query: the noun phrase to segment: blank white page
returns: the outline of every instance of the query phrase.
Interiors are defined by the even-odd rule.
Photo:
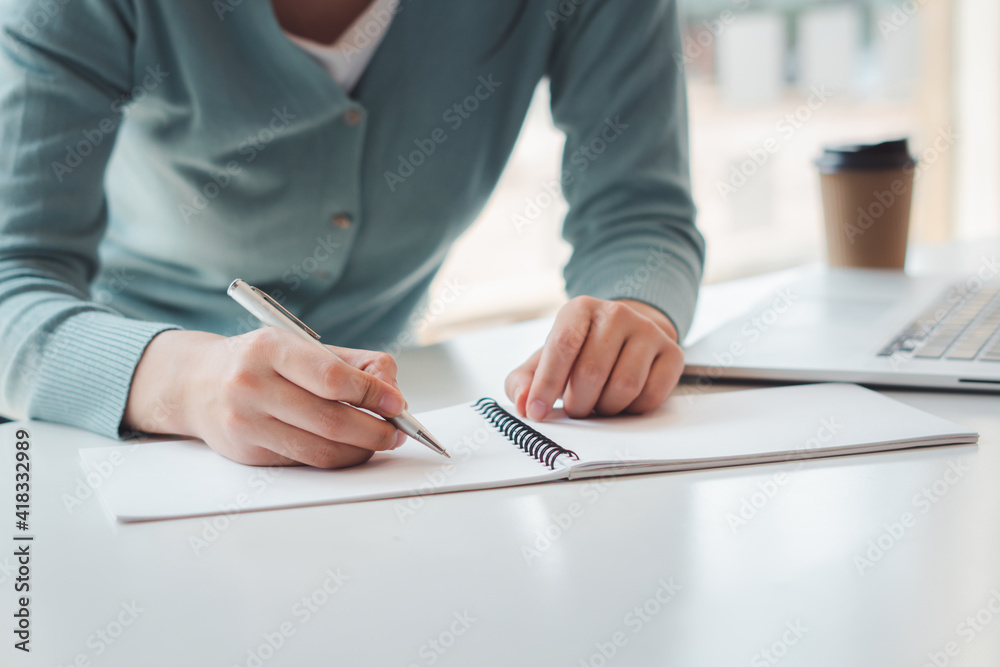
[[[596,462],[660,462],[655,468],[664,470],[706,466],[706,462],[723,465],[815,457],[932,444],[959,444],[976,442],[978,436],[971,430],[854,384],[826,383],[671,397],[657,410],[640,418],[629,417],[570,419],[560,411],[544,422],[526,422],[581,458],[573,467],[583,469]]]
[[[302,506],[421,495],[426,493],[509,486],[566,477],[566,470],[551,471],[500,435],[468,403],[418,415],[419,421],[440,440],[451,456],[450,460],[411,440],[395,451],[378,453],[364,465],[340,470],[324,470],[302,466],[255,468],[230,461],[197,440],[161,442],[79,450],[86,469],[94,470],[112,455],[125,459],[117,465],[103,464],[114,471],[98,489],[109,511],[122,522],[219,514],[241,511]]]
[[[454,458],[449,461],[412,440],[395,452],[379,453],[363,466],[333,471],[302,467],[254,468],[231,462],[198,441],[178,441],[80,450],[87,470],[114,469],[98,490],[106,505],[121,522],[413,496],[440,492],[509,486],[566,478],[566,470],[551,471],[504,438],[469,403],[418,415],[418,419],[439,438]],[[551,420],[530,425],[580,456],[571,477],[583,477],[614,464],[632,467],[637,472],[700,468],[871,451],[928,444],[975,443],[976,433],[853,384],[819,384],[673,397],[651,415],[572,421],[557,411]],[[125,459],[116,465],[104,463],[111,455]]]

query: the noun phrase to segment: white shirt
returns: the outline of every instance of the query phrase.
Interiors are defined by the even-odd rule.
[[[351,91],[366,69],[399,9],[400,0],[375,0],[355,20],[333,45],[325,45],[285,32],[287,36],[311,55],[325,68],[334,80],[346,91]]]

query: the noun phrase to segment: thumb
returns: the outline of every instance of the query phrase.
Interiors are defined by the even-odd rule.
[[[397,417],[405,407],[405,401],[399,389],[391,384],[371,374],[348,365],[345,362],[346,372],[353,390],[353,400],[346,401],[353,405],[375,413],[386,418]]]
[[[539,349],[523,364],[511,372],[507,377],[505,383],[505,391],[507,396],[516,407],[517,411],[522,417],[526,416],[526,403],[530,388],[543,351]]]

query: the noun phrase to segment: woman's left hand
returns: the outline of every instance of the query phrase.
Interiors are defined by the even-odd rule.
[[[677,383],[683,370],[683,353],[677,341],[676,329],[667,317],[654,307],[641,302],[626,300],[606,301],[583,295],[573,299],[560,310],[544,346],[507,377],[505,390],[520,414],[534,420],[542,420],[549,414],[555,401],[561,397],[566,415],[581,419],[595,413],[605,416],[623,413],[643,413],[660,405]]]

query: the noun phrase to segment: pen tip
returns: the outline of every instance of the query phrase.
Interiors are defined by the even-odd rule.
[[[419,436],[429,444],[433,446],[434,449],[444,456],[450,459],[451,457],[440,442],[426,431],[419,431]]]

